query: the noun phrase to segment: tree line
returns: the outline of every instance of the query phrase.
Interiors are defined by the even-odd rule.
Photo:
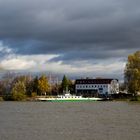
[[[71,80],[70,80],[64,75],[61,83],[50,84],[47,76],[43,74],[39,77],[37,76],[33,78],[33,77],[25,75],[17,76],[4,77],[4,78],[0,80],[0,96],[4,98],[4,100],[14,100],[18,101],[25,100],[28,98],[30,99],[35,97],[38,96],[54,96],[58,94],[62,94],[65,89],[66,91],[66,88],[72,92],[70,93],[74,93],[74,85]]]

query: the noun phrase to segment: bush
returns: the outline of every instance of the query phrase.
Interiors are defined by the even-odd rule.
[[[37,95],[37,93],[36,92],[32,92],[31,95],[31,97],[36,97]]]
[[[10,94],[8,95],[4,95],[3,98],[5,101],[12,101],[13,100],[11,95]]]
[[[26,95],[21,93],[15,93],[12,95],[12,99],[16,101],[21,101],[26,99]]]
[[[3,101],[3,97],[0,97],[0,101]]]

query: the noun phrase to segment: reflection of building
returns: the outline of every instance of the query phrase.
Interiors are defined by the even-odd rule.
[[[117,79],[77,79],[75,82],[75,91],[77,95],[81,95],[80,94],[87,96],[94,96],[98,94],[101,95],[106,95],[115,94],[119,93],[119,84]]]

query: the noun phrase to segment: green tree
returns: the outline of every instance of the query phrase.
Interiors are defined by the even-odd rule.
[[[36,93],[36,95],[40,95],[38,87],[38,82],[39,80],[37,76],[29,82],[28,83],[26,87],[28,95],[30,95],[31,96],[33,92],[35,96]]]
[[[29,82],[26,84],[26,95],[31,96],[33,91],[33,80]]]
[[[39,94],[38,84],[39,80],[37,76],[36,76],[33,81],[33,86],[32,84],[33,88],[33,92],[37,93],[38,96]]]
[[[20,101],[25,99],[26,97],[26,87],[24,83],[25,82],[19,81],[17,82],[16,82],[12,89],[11,93],[12,97],[13,100]]]
[[[62,91],[66,91],[67,88],[69,88],[69,80],[68,79],[64,74],[61,85],[62,89]]]
[[[73,81],[71,80],[69,80],[69,88],[68,89],[70,90],[71,94],[74,94],[75,92],[75,85]]]
[[[128,92],[133,94],[135,97],[139,91],[140,93],[140,51],[138,51],[136,52],[135,53],[128,56],[128,59],[125,70],[125,83],[128,89]]]
[[[49,93],[50,88],[47,77],[44,75],[43,75],[39,78],[38,83],[38,88],[41,93],[41,95],[44,94]]]

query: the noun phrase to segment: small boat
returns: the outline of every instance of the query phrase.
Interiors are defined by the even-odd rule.
[[[39,99],[39,97],[35,100],[40,101],[56,102],[64,102],[68,101],[66,102],[79,101],[103,101],[104,99],[103,98],[93,97],[87,98],[80,96],[72,95],[69,93],[63,95],[59,95],[56,97],[49,98],[45,97],[40,97]]]

